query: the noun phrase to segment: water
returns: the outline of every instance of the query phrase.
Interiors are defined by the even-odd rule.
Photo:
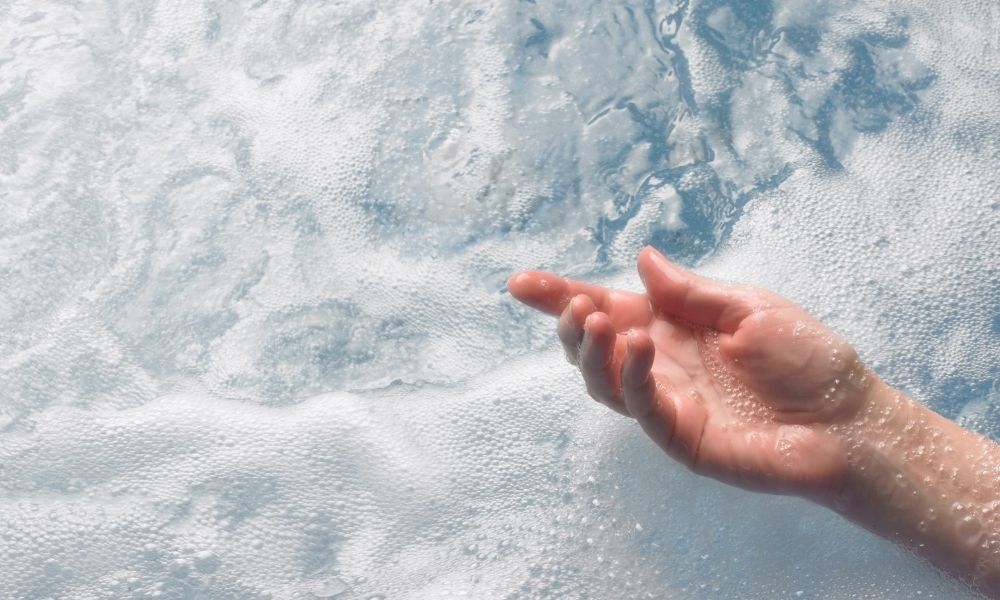
[[[882,376],[953,419],[1000,440],[1000,203],[1000,10],[994,2],[462,2],[0,2],[0,596],[14,598],[963,598],[970,592],[903,552],[801,501],[742,493],[690,475],[666,461],[633,424],[594,405],[556,347],[553,323],[523,310],[504,291],[504,279],[517,267],[539,267],[635,289],[634,254],[648,242],[707,274],[775,288],[837,328]]]

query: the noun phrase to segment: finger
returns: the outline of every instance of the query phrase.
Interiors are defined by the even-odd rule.
[[[696,324],[731,333],[735,331],[741,321],[752,312],[752,305],[740,288],[730,287],[715,281],[699,276],[672,263],[652,247],[648,246],[641,251],[638,261],[638,270],[654,307],[668,314]]]
[[[594,312],[587,317],[584,326],[585,332],[580,352],[579,366],[590,395],[597,400],[621,412],[627,414],[622,403],[620,380],[620,359],[622,352],[616,351],[619,337],[607,315],[600,312]]]
[[[538,310],[554,316],[560,314],[572,298],[580,294],[588,296],[599,306],[606,301],[609,289],[560,277],[554,274],[542,271],[521,271],[512,276],[508,281],[507,286],[512,295],[520,301]]]
[[[567,359],[570,363],[575,365],[579,364],[579,353],[584,334],[584,324],[587,317],[597,309],[590,297],[583,295],[578,295],[569,302],[560,317],[557,328],[557,332],[564,349]]]
[[[705,409],[693,399],[671,394],[656,380],[651,371],[655,356],[655,346],[646,331],[629,331],[626,355],[623,361],[621,378],[625,407],[641,426],[646,434],[674,459],[692,469],[697,465],[699,448],[707,419]]]
[[[557,276],[543,271],[521,271],[512,276],[507,283],[508,289],[515,298],[533,308],[554,316],[561,314],[571,299],[578,295],[585,295],[591,298],[599,310],[610,315],[617,329],[624,330],[631,326],[647,323],[652,315],[648,299],[645,294],[607,288]]]

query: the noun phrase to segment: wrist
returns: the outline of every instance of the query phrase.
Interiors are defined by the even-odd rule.
[[[846,467],[838,489],[825,504],[850,520],[921,555],[979,588],[994,594],[1000,592],[1000,465],[997,446],[907,397],[874,376],[871,386],[856,416],[837,430],[846,455]]]
[[[845,470],[831,507],[849,517],[883,506],[891,506],[898,511],[912,510],[933,472],[934,465],[922,458],[933,444],[931,437],[936,436],[930,421],[935,414],[913,401],[872,374],[871,379],[857,411],[849,421],[830,428],[839,437],[845,452]]]
[[[888,432],[893,426],[892,420],[898,419],[910,408],[903,403],[908,401],[858,362],[858,366],[847,379],[848,383],[843,392],[850,392],[841,403],[841,407],[847,407],[824,425],[819,426],[828,437],[840,467],[824,488],[818,494],[806,496],[813,500],[846,516],[854,506],[865,502],[862,498],[871,482],[879,479],[870,467],[874,455],[883,450],[888,443]]]

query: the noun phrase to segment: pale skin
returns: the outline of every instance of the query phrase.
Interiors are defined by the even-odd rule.
[[[558,333],[570,362],[579,367],[590,396],[621,414],[632,417],[668,455],[697,473],[753,491],[799,495],[828,507],[872,531],[905,546],[992,598],[1000,598],[1000,447],[905,397],[868,371],[843,339],[791,302],[769,291],[715,282],[681,268],[650,247],[639,253],[638,269],[647,291],[640,293],[604,288],[538,271],[517,272],[507,284],[513,296],[525,304],[559,318]]]

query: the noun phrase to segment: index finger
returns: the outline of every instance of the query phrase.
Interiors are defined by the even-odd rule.
[[[645,294],[603,287],[560,277],[551,273],[539,271],[523,271],[514,275],[508,282],[508,288],[514,297],[538,310],[554,316],[559,315],[573,298],[579,295],[585,295],[592,300],[597,310],[608,315],[618,332],[634,327],[647,325],[653,315],[649,299]]]
[[[542,271],[526,270],[514,274],[508,281],[507,286],[512,295],[519,301],[547,314],[554,316],[560,315],[572,298],[578,295],[585,295],[592,299],[599,311],[607,307],[609,291],[607,288],[560,277],[552,273]]]

